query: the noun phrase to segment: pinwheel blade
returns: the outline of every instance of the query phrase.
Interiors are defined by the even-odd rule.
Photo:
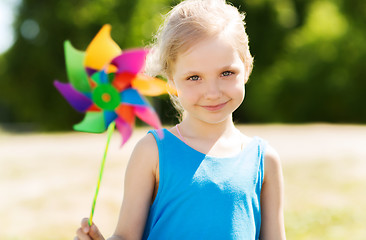
[[[157,78],[146,76],[147,75],[138,74],[136,78],[133,80],[131,84],[133,88],[137,89],[142,95],[149,96],[156,96],[168,93],[175,94],[176,94],[176,90],[168,85],[167,82]]]
[[[122,101],[123,104],[138,106],[149,106],[148,102],[140,95],[138,91],[132,88],[128,88],[120,93],[120,94]]]
[[[57,89],[62,95],[69,103],[74,109],[80,112],[84,112],[88,110],[93,104],[93,102],[87,97],[74,89],[70,83],[62,83],[58,81],[54,81],[54,85]]]
[[[129,88],[131,87],[131,83],[133,79],[134,79],[136,75],[127,72],[123,72],[123,73],[116,74],[114,79],[112,83],[113,86],[119,91],[121,91],[127,88]]]
[[[93,69],[98,71],[104,68],[108,64],[109,64],[112,59],[121,54],[121,50],[119,46],[114,42],[110,35],[111,29],[111,25],[107,24],[102,27],[102,28],[94,38],[91,42],[87,48],[85,58],[85,67]]]
[[[77,50],[73,47],[69,41],[65,41],[64,45],[65,57],[65,58],[67,73],[69,80],[69,81],[75,89],[81,92],[89,92],[90,90],[90,86],[88,80],[87,75],[84,68],[83,61],[84,63],[85,54],[84,52]]]
[[[148,52],[147,50],[143,49],[140,49],[136,50],[129,50],[124,52],[119,56],[115,58],[112,60],[112,64],[118,68],[117,73],[126,72],[133,73],[131,74],[136,74],[140,72],[143,68],[145,63],[145,59]]]
[[[74,130],[78,131],[94,133],[101,133],[105,131],[106,130],[104,117],[104,113],[102,112],[87,112],[83,120],[79,123],[74,125]]]
[[[107,74],[103,71],[99,71],[94,73],[93,74],[91,77],[92,81],[97,85],[102,84],[107,84],[109,82]]]
[[[132,134],[132,129],[133,125],[131,125],[120,118],[118,118],[114,121],[116,122],[116,126],[122,137],[122,141],[121,146],[123,146],[125,144]]]
[[[87,111],[89,112],[90,111],[95,112],[99,112],[103,111],[103,110],[93,103],[93,104],[90,108],[89,107]]]
[[[133,125],[135,120],[135,116],[134,109],[133,107],[125,104],[120,104],[115,110],[119,117],[120,118],[131,125]]]
[[[136,106],[135,108],[134,106],[136,116],[137,116],[146,123],[157,129],[161,128],[162,126],[158,116],[152,107],[144,107]]]
[[[104,111],[104,116],[105,128],[109,128],[107,127],[119,116],[113,111]]]

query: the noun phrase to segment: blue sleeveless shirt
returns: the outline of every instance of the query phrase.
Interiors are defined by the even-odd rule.
[[[254,137],[250,143],[237,155],[230,157],[215,157],[204,154],[190,147],[166,129],[149,131],[155,136],[159,152],[159,186],[157,195],[150,209],[144,232],[143,239],[154,240],[228,240],[232,239],[251,240],[257,240],[259,236],[261,221],[260,196],[264,172],[264,162],[265,142],[258,137]]]

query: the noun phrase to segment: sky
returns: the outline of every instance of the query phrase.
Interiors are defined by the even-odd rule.
[[[12,27],[12,24],[15,18],[15,12],[16,8],[21,0],[0,0],[0,55],[4,52],[13,44],[14,40],[14,35]]]

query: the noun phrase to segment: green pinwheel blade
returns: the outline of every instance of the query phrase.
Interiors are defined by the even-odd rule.
[[[83,120],[79,123],[74,125],[74,130],[78,131],[94,133],[101,133],[105,131],[106,129],[103,112],[87,112]]]
[[[75,89],[81,92],[90,92],[91,89],[89,83],[87,74],[85,70],[84,65],[85,53],[76,49],[71,45],[70,41],[65,41],[64,46],[67,74],[70,82]]]

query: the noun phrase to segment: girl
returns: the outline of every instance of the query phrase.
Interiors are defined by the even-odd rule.
[[[123,203],[121,208],[119,221],[114,234],[109,240],[152,239],[211,239],[227,240],[232,239],[268,239],[272,240],[285,239],[283,212],[283,181],[279,157],[274,150],[258,137],[251,138],[242,134],[234,125],[231,114],[242,104],[245,93],[245,86],[252,69],[252,59],[248,45],[248,39],[244,26],[244,17],[237,9],[221,0],[186,0],[174,7],[168,15],[147,61],[147,68],[152,74],[165,76],[177,90],[177,96],[172,96],[174,104],[182,111],[182,121],[173,128],[151,131],[138,142],[133,152],[126,171]],[[77,239],[104,239],[95,225],[88,226],[87,219],[83,219],[80,227],[77,231]]]

